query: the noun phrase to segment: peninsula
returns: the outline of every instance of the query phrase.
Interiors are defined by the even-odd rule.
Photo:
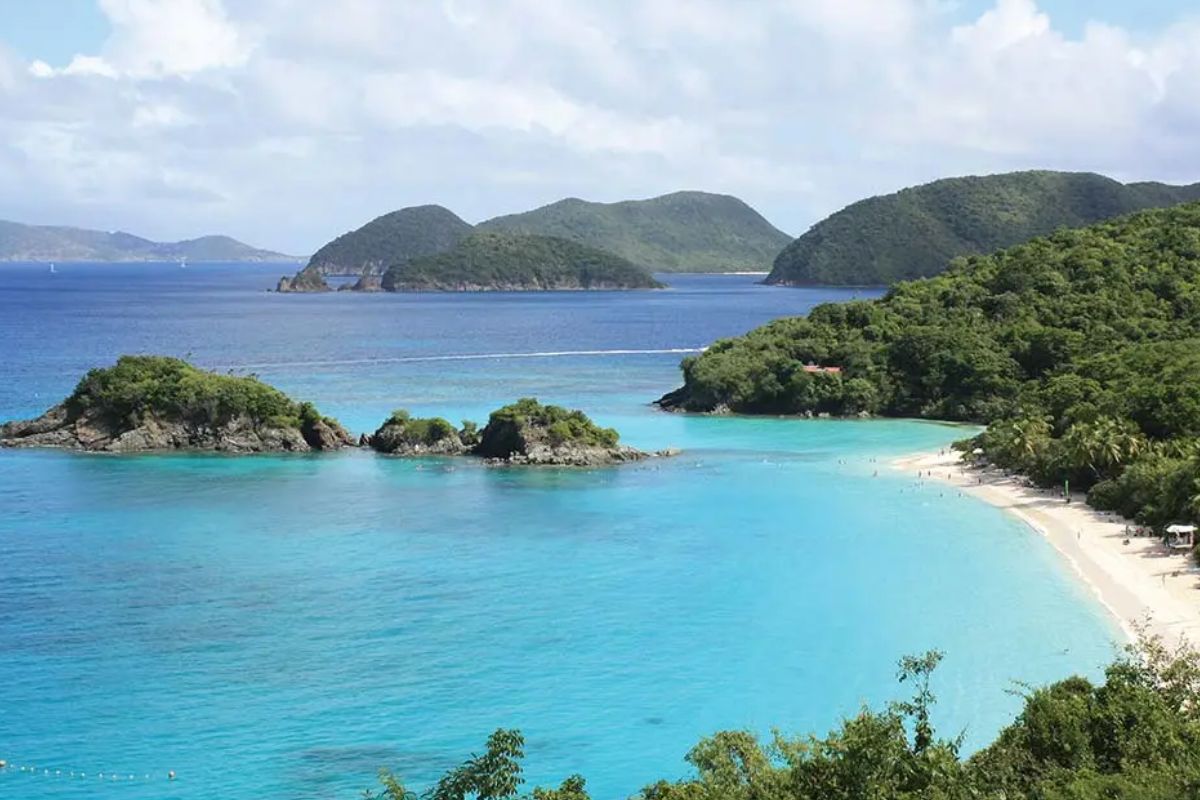
[[[1199,203],[1134,214],[1081,229],[1067,230],[994,254],[957,260],[946,275],[895,285],[883,299],[816,306],[807,318],[779,319],[742,337],[717,342],[702,355],[683,361],[684,386],[659,400],[668,409],[777,414],[874,414],[989,423],[988,430],[961,447],[1003,468],[1024,474],[1037,485],[1086,491],[1089,504],[1162,531],[1169,523],[1195,521],[1200,514],[1194,487],[1200,484],[1200,227]]]
[[[352,444],[351,438],[336,420],[321,415],[312,404],[295,402],[281,392],[251,377],[237,377],[204,371],[178,359],[161,356],[122,356],[113,367],[90,370],[69,397],[36,419],[0,424],[0,447],[48,447],[86,451],[123,453],[190,450],[235,453],[333,451]]]
[[[487,424],[480,430],[475,423],[465,422],[460,430],[443,418],[414,418],[405,410],[397,410],[364,442],[377,452],[402,456],[474,456],[496,464],[557,466],[603,466],[637,461],[667,452],[651,454],[620,444],[618,431],[598,426],[582,412],[553,405],[543,405],[533,398],[524,398],[491,413]]]

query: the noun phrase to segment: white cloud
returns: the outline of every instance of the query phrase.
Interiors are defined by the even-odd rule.
[[[571,195],[613,200],[689,187],[739,194],[787,230],[800,231],[818,217],[862,196],[939,176],[1027,167],[1093,169],[1125,178],[1200,179],[1200,156],[1192,145],[1200,133],[1200,25],[1184,23],[1147,35],[1096,22],[1069,36],[1034,0],[1000,0],[972,19],[940,0],[557,0],[126,0],[99,0],[113,31],[102,47],[58,65],[0,55],[0,179],[24,187],[7,211],[167,237],[221,229],[269,246],[301,252],[392,207],[439,201],[471,219],[511,211]]]

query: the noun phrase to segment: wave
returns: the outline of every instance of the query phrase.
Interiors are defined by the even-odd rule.
[[[458,361],[573,357],[594,357],[636,355],[691,354],[703,352],[706,348],[657,348],[647,349],[569,350],[508,353],[446,354],[442,355],[378,357],[351,359],[243,363],[232,365],[217,365],[212,369],[272,369],[294,367],[346,366],[398,363],[412,363]]]

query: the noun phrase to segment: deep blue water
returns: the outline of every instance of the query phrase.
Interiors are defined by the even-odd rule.
[[[279,296],[265,292],[282,269],[256,266],[59,266],[0,266],[0,418],[35,415],[68,392],[82,372],[127,352],[164,352],[216,368],[250,371],[337,416],[355,431],[370,430],[394,407],[483,420],[488,410],[525,394],[582,408],[640,447],[683,447],[678,458],[625,468],[588,471],[490,469],[462,462],[392,460],[361,453],[287,457],[86,456],[47,452],[0,452],[0,758],[39,772],[0,771],[0,795],[25,798],[354,798],[386,764],[419,787],[478,748],[496,726],[521,727],[528,739],[527,777],[546,784],[580,771],[599,800],[626,796],[651,779],[685,775],[683,756],[701,735],[726,727],[823,731],[864,703],[894,698],[895,659],[934,646],[948,653],[935,682],[945,733],[965,730],[971,747],[987,741],[1016,710],[1011,680],[1042,681],[1096,669],[1111,656],[1115,627],[1042,539],[1001,512],[936,485],[919,487],[886,467],[893,455],[944,446],[963,430],[919,422],[703,418],[661,414],[646,403],[677,383],[679,353],[717,339],[855,292],[771,289],[740,276],[671,276],[672,290],[654,293]]]

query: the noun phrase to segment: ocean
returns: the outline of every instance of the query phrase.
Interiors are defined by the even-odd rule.
[[[418,789],[476,751],[496,727],[520,728],[527,738],[526,787],[581,773],[596,800],[626,798],[650,780],[688,775],[684,755],[701,736],[723,729],[822,733],[862,707],[905,695],[894,679],[897,658],[936,647],[947,654],[934,679],[939,729],[975,748],[987,743],[1019,708],[1014,681],[1045,682],[1078,673],[1095,676],[1112,655],[1120,631],[1044,539],[1000,511],[936,483],[917,484],[887,466],[897,455],[947,446],[971,430],[928,422],[697,417],[659,413],[649,402],[679,383],[678,361],[688,352],[780,316],[876,291],[771,289],[750,276],[663,276],[672,288],[661,292],[431,295],[279,295],[267,292],[286,265],[66,265],[0,266],[0,419],[34,416],[70,392],[82,373],[127,353],[166,353],[215,369],[254,374],[340,418],[354,432],[372,431],[394,408],[484,422],[490,409],[524,396],[581,408],[637,447],[682,449],[678,457],[599,470],[503,469],[456,461],[390,459],[360,452],[299,456],[83,455],[41,451],[0,451],[0,760],[0,795],[28,800],[59,798],[197,799],[356,798],[388,766]]]

